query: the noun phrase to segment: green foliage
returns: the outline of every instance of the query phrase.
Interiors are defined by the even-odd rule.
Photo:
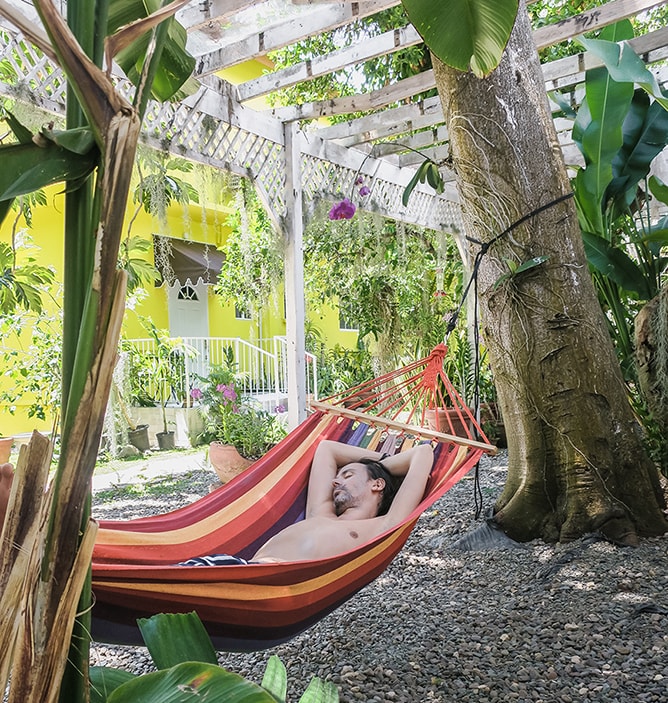
[[[128,295],[138,288],[149,286],[161,278],[156,268],[142,255],[148,253],[151,249],[151,241],[138,236],[129,235],[121,242],[119,254],[119,268],[124,269],[128,276],[127,287]]]
[[[140,157],[137,161],[137,166],[140,178],[133,194],[133,201],[141,205],[147,213],[152,214],[164,221],[166,217],[166,210],[173,203],[178,203],[186,205],[191,202],[199,203],[199,195],[197,189],[187,181],[178,177],[174,172],[191,173],[194,167],[193,163],[179,158],[166,159],[164,153],[158,153],[153,150],[141,151]],[[143,170],[150,171],[144,176]]]
[[[269,101],[271,105],[292,105],[350,95],[359,92],[360,78],[364,78],[361,85],[364,92],[376,90],[431,68],[431,55],[425,45],[421,44],[368,60],[364,64],[345,68],[270,94]],[[269,54],[277,69],[285,68],[332,52],[344,47],[358,45],[368,38],[410,24],[402,6],[397,6],[315,37],[310,37],[296,44]],[[415,101],[436,93],[435,89],[410,98]],[[352,115],[337,115],[332,118],[333,122],[349,119]]]
[[[304,242],[307,307],[317,313],[326,300],[336,300],[356,320],[360,339],[369,343],[382,338],[383,352],[398,362],[428,353],[434,345],[443,340],[446,324],[443,316],[452,311],[461,291],[462,263],[453,241],[448,235],[414,227],[400,227],[394,222],[360,212],[355,221],[334,222],[315,216],[306,230]]]
[[[283,275],[283,261],[278,237],[265,210],[262,206],[254,189],[246,181],[242,181],[240,190],[237,194],[237,210],[228,218],[226,223],[232,230],[222,248],[225,257],[215,290],[216,294],[224,301],[232,300],[244,310],[253,310],[262,307],[274,292]]]
[[[495,282],[493,288],[495,289],[503,283],[514,278],[525,271],[535,268],[548,260],[549,256],[538,256],[519,264],[511,259],[504,259],[504,262],[508,268],[508,272],[501,275]]]
[[[517,0],[450,0],[436,4],[431,0],[401,0],[409,18],[433,53],[446,64],[461,71],[472,70],[476,76],[483,77],[489,74],[499,63],[513,27],[518,7]]]
[[[603,309],[606,313],[625,377],[629,382],[635,379],[634,355],[632,339],[633,319],[642,305],[658,293],[668,260],[661,256],[661,248],[666,242],[665,223],[652,223],[647,205],[650,197],[647,179],[652,161],[668,144],[668,115],[661,100],[650,98],[651,82],[626,43],[620,46],[615,41],[632,37],[632,26],[626,21],[604,29],[596,42],[584,41],[588,48],[593,47],[612,69],[607,66],[586,71],[586,97],[578,111],[573,130],[573,137],[584,157],[586,167],[579,169],[573,184],[585,249]],[[643,88],[634,90],[634,80],[643,81]],[[659,186],[655,198],[662,192]]]
[[[186,357],[192,357],[196,356],[196,350],[188,345],[180,338],[171,338],[168,331],[158,329],[150,319],[141,317],[141,322],[148,333],[153,343],[152,348],[143,356],[142,363],[143,369],[147,374],[162,410],[163,418],[163,431],[168,432],[166,416],[166,404],[173,395],[181,402],[185,399],[186,392],[180,385],[183,375],[182,371]]]
[[[287,677],[284,665],[275,655],[269,658],[261,687],[215,664],[217,660],[213,646],[197,614],[193,612],[186,614],[160,614],[139,622],[142,635],[158,671],[138,676],[106,667],[91,667],[91,703],[121,703],[129,700],[145,703],[188,703],[205,700],[211,703],[286,703]],[[313,678],[299,703],[338,703],[338,693],[333,684]]]
[[[62,323],[59,317],[42,312],[36,315],[14,312],[0,317],[0,339],[4,340],[0,347],[0,366],[4,380],[0,394],[0,401],[13,415],[19,402],[23,401],[28,404],[27,413],[28,417],[43,420],[53,417],[60,401],[61,393],[61,367]],[[8,344],[13,338],[17,344],[13,347]]]
[[[373,378],[374,374],[371,354],[362,343],[358,342],[357,349],[347,349],[337,344],[330,349],[326,349],[324,344],[318,345],[316,353],[318,368],[318,397],[324,397],[345,391]]]
[[[24,261],[18,266],[16,262],[16,254],[13,248],[8,244],[0,241],[0,314],[5,315],[13,312],[20,307],[27,311],[31,310],[37,313],[42,312],[42,297],[54,279],[54,271],[35,263],[36,259],[29,255],[24,257]]]
[[[195,59],[186,51],[187,33],[184,27],[171,18],[164,21],[167,28],[160,64],[151,84],[151,94],[157,101],[178,100],[193,92],[194,84],[190,80],[195,67]],[[111,35],[121,27],[134,21],[143,18],[156,11],[163,5],[159,0],[110,0],[106,34]],[[151,36],[151,32],[147,32],[125,49],[120,52],[115,58],[133,84],[137,85],[145,63],[146,52]]]

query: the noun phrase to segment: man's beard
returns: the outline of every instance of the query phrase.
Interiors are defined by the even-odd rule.
[[[348,491],[343,488],[339,488],[334,492],[333,501],[336,515],[339,516],[345,512],[350,505],[352,497]]]

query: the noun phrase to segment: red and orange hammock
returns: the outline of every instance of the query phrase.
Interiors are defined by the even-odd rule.
[[[476,464],[483,452],[494,452],[472,415],[441,370],[446,347],[438,346],[428,358],[317,404],[313,413],[270,452],[226,485],[186,507],[166,514],[124,522],[102,521],[93,556],[93,636],[105,642],[141,644],[136,619],[160,612],[197,611],[218,649],[230,651],[257,651],[284,642],[308,628],[381,574],[406,541],[419,516]],[[345,553],[322,560],[214,567],[185,567],[173,565],[194,556],[226,552],[248,558],[275,533],[304,517],[308,476],[316,446],[321,439],[332,439],[391,453],[409,448],[417,441],[433,441],[436,459],[423,501],[406,520],[371,541]],[[429,410],[447,401],[456,419],[441,431],[421,427]],[[466,436],[453,436],[456,422]]]

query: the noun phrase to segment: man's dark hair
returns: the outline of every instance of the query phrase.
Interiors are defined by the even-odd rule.
[[[363,458],[358,461],[366,467],[370,480],[374,480],[380,478],[384,480],[385,484],[382,495],[377,514],[379,516],[387,513],[396,494],[400,484],[389,472],[381,462],[372,458]]]

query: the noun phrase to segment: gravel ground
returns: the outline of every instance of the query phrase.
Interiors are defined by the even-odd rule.
[[[286,645],[254,654],[220,653],[220,664],[259,683],[269,654],[278,654],[288,669],[288,701],[297,701],[313,675],[336,683],[342,703],[360,701],[368,703],[510,701],[631,703],[668,700],[668,537],[648,539],[635,548],[616,547],[593,536],[565,545],[547,545],[536,541],[522,546],[501,543],[485,550],[467,551],[452,546],[459,538],[484,522],[475,520],[474,481],[465,478],[422,517],[404,549],[382,576],[315,626]],[[183,505],[206,493],[215,476],[206,470],[96,493],[95,513],[98,517],[131,518]],[[99,645],[93,647],[93,663],[116,666],[137,672],[153,670],[145,648]],[[483,514],[490,509],[505,480],[506,460],[503,454],[480,465]]]

